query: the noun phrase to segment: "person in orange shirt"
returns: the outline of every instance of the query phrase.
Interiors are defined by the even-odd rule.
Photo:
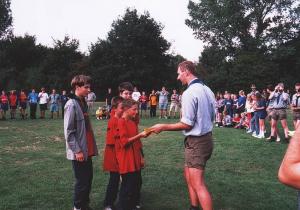
[[[149,97],[150,109],[150,117],[156,117],[157,100],[157,95],[155,94],[155,90],[152,90],[152,91]]]
[[[14,90],[13,89],[10,93],[9,97],[10,111],[11,119],[15,119],[15,117],[17,106],[17,101],[18,103],[17,98],[16,91]]]
[[[122,102],[123,110],[124,111],[122,117],[118,121],[119,137],[115,143],[116,155],[119,167],[119,172],[122,178],[122,182],[119,195],[119,200],[118,207],[123,210],[131,210],[136,208],[136,204],[139,196],[140,180],[140,172],[143,167],[142,152],[142,144],[140,139],[148,136],[149,134],[144,131],[138,134],[138,128],[136,122],[134,121],[139,109],[139,103],[131,99],[127,99]]]
[[[110,174],[109,182],[107,186],[105,198],[103,204],[105,210],[113,210],[114,203],[117,197],[120,179],[119,169],[116,157],[115,146],[115,142],[117,137],[119,137],[118,128],[118,118],[122,117],[123,111],[122,102],[124,99],[119,96],[112,98],[111,107],[114,114],[110,118],[108,122],[107,128],[106,139],[106,143],[104,152],[103,169],[104,171],[108,171]]]
[[[25,90],[21,90],[19,97],[19,101],[20,115],[22,119],[25,119],[26,117],[27,100],[27,97],[24,91]]]

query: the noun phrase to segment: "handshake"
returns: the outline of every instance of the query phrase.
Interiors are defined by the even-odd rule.
[[[153,126],[148,128],[145,128],[144,131],[142,131],[139,135],[143,138],[147,138],[150,134],[155,133],[157,134],[161,132],[162,130],[163,132],[163,124],[157,124]]]

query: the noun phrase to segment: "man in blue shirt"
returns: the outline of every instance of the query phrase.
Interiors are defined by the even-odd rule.
[[[36,112],[38,100],[38,95],[35,91],[35,89],[32,89],[31,93],[29,93],[28,98],[29,103],[30,107],[30,118],[32,119],[36,119]]]
[[[191,61],[185,61],[179,64],[177,72],[178,76],[177,79],[181,81],[183,85],[188,85],[188,88],[184,92],[182,96],[182,117],[180,122],[172,124],[157,124],[150,128],[150,131],[157,133],[164,131],[175,131],[182,130],[185,137],[184,144],[185,142],[185,167],[184,172],[188,187],[191,205],[190,210],[198,210],[200,204],[203,210],[209,210],[213,209],[211,194],[209,193],[204,180],[204,176],[205,166],[212,153],[213,149],[212,131],[215,109],[215,98],[213,92],[196,77],[195,66]]]

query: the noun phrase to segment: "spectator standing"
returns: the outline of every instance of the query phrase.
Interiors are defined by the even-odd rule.
[[[109,113],[111,112],[111,102],[113,97],[111,88],[108,88],[108,91],[105,98],[106,106],[108,114]]]
[[[132,99],[136,101],[139,101],[139,99],[141,95],[142,94],[138,91],[137,87],[134,87],[134,89],[132,93]]]
[[[60,101],[62,109],[62,118],[64,118],[64,107],[68,100],[67,93],[65,89],[64,91],[63,89],[62,94],[60,97]]]
[[[164,117],[165,119],[169,118],[167,116],[168,98],[169,93],[168,90],[167,92],[165,86],[164,88],[163,86],[161,91],[157,91],[156,94],[159,95],[159,103],[160,115],[160,119]]]
[[[93,114],[93,107],[95,100],[96,102],[96,97],[95,93],[90,90],[88,94],[85,98],[85,99],[87,103],[88,108],[88,112],[91,113],[91,110]]]
[[[50,107],[51,117],[49,118],[53,119],[54,113],[56,113],[56,118],[60,117],[59,116],[59,108],[58,106],[60,97],[59,94],[57,94],[55,89],[53,89],[52,92],[49,97],[50,105]]]
[[[287,115],[286,111],[287,107],[290,103],[290,99],[288,94],[284,92],[284,85],[283,83],[279,83],[275,88],[275,92],[274,90],[270,95],[269,99],[272,100],[274,100],[273,106],[272,119],[272,131],[271,136],[272,136],[270,141],[276,140],[275,139],[275,133],[277,125],[277,121],[280,120],[281,122],[281,124],[284,130],[285,136],[285,142],[288,143],[288,129],[287,120]]]
[[[267,115],[266,108],[266,101],[259,92],[256,92],[256,104],[255,108],[256,126],[256,136],[254,137],[261,138],[265,138],[264,131],[265,133],[265,119]]]
[[[17,95],[15,90],[12,90],[10,93],[8,100],[9,98],[10,111],[11,119],[16,119],[16,112],[18,101]]]
[[[152,90],[152,91],[149,97],[150,111],[150,117],[156,117],[157,101],[157,95],[155,94],[155,90]]]
[[[296,93],[293,95],[292,100],[291,106],[293,117],[293,122],[295,130],[296,130],[299,125],[300,127],[300,83],[296,83],[295,85],[295,89]]]
[[[243,90],[241,90],[240,89],[239,94],[237,105],[237,112],[240,114],[244,112],[245,110],[246,98],[245,94]]]
[[[143,111],[144,113],[145,118],[146,116],[147,109],[148,97],[146,95],[145,91],[142,91],[142,94],[139,99],[141,110],[141,118],[143,115]]]
[[[41,119],[45,119],[45,113],[47,109],[47,105],[49,97],[47,93],[45,92],[45,88],[41,88],[41,92],[38,95],[39,100],[40,112],[40,117]]]
[[[29,94],[28,96],[28,100],[30,109],[30,118],[32,119],[36,119],[36,114],[38,99],[38,94],[36,93],[34,87]]]
[[[19,107],[20,111],[21,119],[25,119],[27,116],[26,112],[27,104],[27,97],[24,91],[25,90],[21,90],[20,92],[19,99]]]
[[[6,120],[6,113],[8,110],[9,102],[8,97],[5,92],[4,89],[1,94],[0,100],[1,110],[0,108],[1,112],[1,119]]]
[[[176,90],[174,88],[173,93],[171,96],[171,102],[169,112],[169,117],[171,118],[173,115],[173,118],[176,118],[176,113],[178,112],[179,106],[179,95],[178,95]]]

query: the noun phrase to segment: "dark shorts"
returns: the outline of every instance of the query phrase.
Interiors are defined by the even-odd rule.
[[[22,109],[26,109],[27,107],[27,102],[20,102],[20,106]]]
[[[47,110],[47,104],[40,104],[40,111],[44,111]]]
[[[294,112],[293,110],[292,115],[294,121],[300,120],[300,112]]]
[[[220,107],[219,109],[218,107],[218,113],[223,113],[224,109],[224,107]]]
[[[260,111],[256,113],[258,114],[257,115],[259,119],[265,119],[267,116],[267,112],[265,111]]]
[[[141,106],[141,110],[147,110],[147,103],[142,103]]]
[[[272,112],[271,119],[272,117],[272,119],[277,121],[278,120],[282,120],[287,119],[287,116],[286,109],[274,109]]]
[[[10,106],[11,111],[12,110],[16,110],[17,108],[17,106]]]
[[[206,163],[209,159],[211,156],[213,149],[213,143],[212,134],[210,133],[203,136],[197,137],[199,136],[187,136],[184,141],[185,149],[184,153],[185,157],[185,166],[189,168],[194,168],[201,169],[201,170],[205,169]]]
[[[6,103],[2,104],[0,104],[2,110],[4,111],[8,111],[8,104]]]

